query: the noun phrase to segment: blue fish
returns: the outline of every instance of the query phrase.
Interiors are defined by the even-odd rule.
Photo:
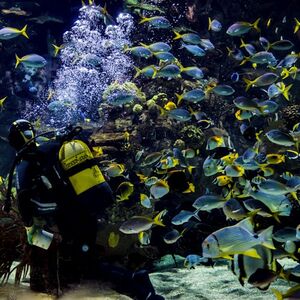
[[[211,20],[210,16],[209,18],[209,21],[208,30],[211,30],[215,32],[219,32],[222,28],[222,24],[217,20],[215,19]]]

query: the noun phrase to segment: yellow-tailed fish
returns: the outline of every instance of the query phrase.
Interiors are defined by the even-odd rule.
[[[183,235],[187,230],[187,227],[180,232],[178,231],[179,230],[173,229],[165,234],[163,238],[165,243],[168,244],[173,244],[177,242]]]
[[[18,36],[18,35],[22,35],[29,39],[29,38],[26,32],[27,26],[26,24],[21,30],[17,29],[18,28],[7,27],[3,27],[0,31],[0,40],[6,40],[14,38]]]
[[[253,28],[257,30],[259,33],[260,29],[258,28],[258,24],[260,20],[260,18],[258,18],[254,23],[244,22],[237,22],[233,24],[228,28],[226,32],[228,35],[235,36],[241,36],[241,35],[246,33],[252,29],[250,28]]]
[[[141,232],[149,230],[153,225],[165,226],[162,222],[162,218],[168,210],[164,210],[157,214],[154,219],[148,218],[150,217],[138,216],[132,217],[132,218],[126,221],[121,225],[119,229],[122,233],[129,234],[137,234]]]
[[[6,96],[0,99],[0,106],[1,112],[3,110],[4,106],[4,102],[7,98],[7,96]]]
[[[44,67],[47,63],[46,59],[41,56],[36,54],[32,54],[26,55],[20,58],[16,53],[15,58],[16,56],[16,61],[15,68],[17,68],[20,63],[21,63],[27,67],[40,68]]]
[[[273,225],[264,230],[259,234],[254,232],[252,223],[250,218],[247,218],[232,226],[225,227],[214,232],[206,238],[202,244],[203,256],[206,257],[215,258],[222,257],[231,259],[230,255],[238,254],[242,254],[248,256],[257,258],[261,258],[257,251],[253,247],[257,245],[262,245],[270,249],[275,249],[272,239]]]
[[[198,209],[193,212],[185,210],[181,210],[178,214],[173,217],[171,221],[173,225],[181,225],[187,222],[193,217],[194,217],[199,221],[201,221],[198,215],[199,209]]]
[[[129,200],[129,198],[133,192],[134,190],[134,186],[131,182],[125,181],[127,182],[123,182],[117,187],[116,194],[116,198],[118,202],[126,200]]]
[[[110,232],[108,239],[108,244],[110,248],[114,248],[117,247],[117,246],[119,242],[119,238],[120,238],[119,234],[114,232]]]

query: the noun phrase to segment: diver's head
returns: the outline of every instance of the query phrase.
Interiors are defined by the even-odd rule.
[[[34,142],[35,132],[33,125],[28,121],[24,119],[20,119],[13,122],[9,130],[8,138],[9,144],[13,147],[18,151],[23,148],[26,143],[31,140]]]

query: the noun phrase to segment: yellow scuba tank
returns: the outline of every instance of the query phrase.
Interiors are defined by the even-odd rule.
[[[76,194],[78,195],[99,184],[105,182],[104,176],[94,160],[94,157],[89,148],[87,144],[80,140],[75,139],[63,143],[59,151],[59,159],[60,163],[72,186]]]

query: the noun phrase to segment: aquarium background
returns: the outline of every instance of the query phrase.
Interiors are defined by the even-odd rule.
[[[109,225],[99,236],[99,243],[113,255],[131,257],[132,245],[137,245],[140,261],[133,260],[132,264],[148,266],[157,292],[170,299],[276,299],[271,288],[287,291],[290,287],[287,280],[280,279],[280,267],[262,276],[264,280],[274,281],[268,291],[261,291],[246,282],[243,288],[227,266],[231,264],[228,258],[217,259],[217,263],[202,261],[202,243],[210,233],[235,224],[249,217],[249,213],[256,210],[256,232],[273,225],[273,234],[287,227],[294,229],[293,238],[282,236],[274,242],[277,257],[284,269],[291,271],[299,262],[299,240],[295,238],[300,213],[298,197],[300,184],[299,124],[300,120],[299,83],[300,21],[300,1],[205,0],[177,1],[162,0],[92,1],[46,1],[0,1],[0,26],[21,29],[27,24],[28,39],[21,35],[11,39],[0,41],[0,99],[7,97],[0,106],[0,172],[3,195],[5,190],[5,182],[16,153],[8,144],[7,135],[10,124],[16,119],[23,118],[30,120],[39,132],[59,130],[70,124],[81,125],[93,144],[102,148],[104,156],[97,159],[108,174],[111,169],[106,160],[114,159],[125,166],[122,176],[111,176],[111,184],[119,200],[109,211]],[[167,227],[153,226],[149,232],[149,243],[144,244],[135,236],[121,234],[118,248],[107,246],[108,234],[135,215],[152,217],[165,209],[169,212],[165,220]],[[42,56],[47,62],[43,67],[26,65],[26,60],[16,68],[16,54],[20,57],[34,53]],[[243,198],[257,199],[254,190],[271,194],[274,198],[245,206]],[[117,194],[125,174],[135,188],[127,195]],[[196,202],[203,195],[218,195],[206,206]],[[10,255],[9,262],[22,260],[23,250],[18,248],[17,253]],[[2,223],[3,232],[14,222],[21,221],[16,216]],[[230,34],[229,27],[237,22],[243,22],[236,26],[245,32]],[[149,47],[156,42],[164,43],[157,52]],[[257,52],[268,52],[264,60],[254,57]],[[199,256],[194,263],[186,260],[190,254]],[[298,274],[295,270],[293,281],[299,283]],[[148,196],[147,202],[141,202],[141,194]],[[166,236],[170,231],[173,239],[166,242]],[[146,178],[157,178],[147,186]],[[2,243],[1,248],[8,250],[11,245]],[[54,45],[61,46],[56,55]],[[150,17],[161,17],[157,23]],[[177,255],[177,266],[171,254]],[[0,287],[7,294],[12,290]],[[225,201],[236,199],[238,203]],[[19,245],[17,236],[14,242]]]

